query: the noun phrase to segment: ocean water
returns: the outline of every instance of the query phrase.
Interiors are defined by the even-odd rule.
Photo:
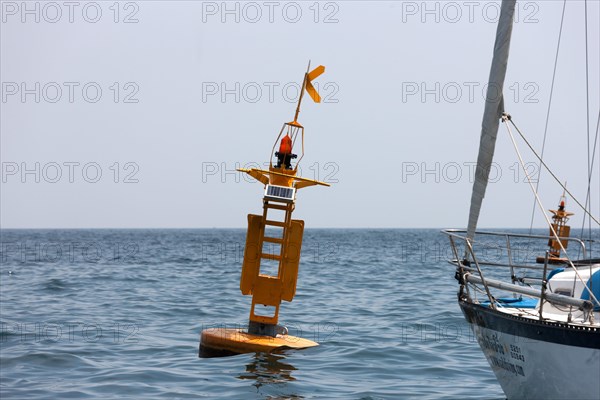
[[[212,327],[246,327],[251,298],[241,295],[239,281],[246,230],[209,229],[205,230],[1,230],[0,307],[0,398],[5,399],[62,399],[75,398],[122,399],[160,398],[165,399],[203,398],[214,399],[413,399],[504,399],[503,393],[463,318],[456,301],[457,286],[453,267],[445,261],[453,256],[446,237],[436,230],[305,230],[296,298],[280,308],[280,323],[287,325],[291,334],[320,342],[320,347],[277,354],[246,354],[221,358],[198,358],[200,330]]]

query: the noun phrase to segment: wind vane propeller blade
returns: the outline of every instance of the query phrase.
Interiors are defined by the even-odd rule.
[[[320,104],[321,98],[319,94],[314,87],[310,81],[309,79],[306,84],[306,90],[307,92],[313,100],[315,102]]]
[[[306,88],[305,86],[307,92],[310,96],[316,103],[320,103],[321,99],[319,94],[312,84],[312,81],[325,72],[325,66],[320,65],[309,73],[307,75]]]
[[[308,74],[308,80],[311,81],[315,79],[323,73],[325,72],[325,67],[321,65],[320,65]]]

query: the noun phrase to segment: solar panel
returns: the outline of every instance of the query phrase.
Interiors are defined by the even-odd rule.
[[[272,200],[286,202],[293,202],[295,197],[295,188],[272,185],[268,184],[265,191],[265,198]]]

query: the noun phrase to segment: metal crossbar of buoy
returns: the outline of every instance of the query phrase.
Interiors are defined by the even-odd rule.
[[[297,122],[303,95],[305,90],[316,103],[320,102],[320,97],[311,82],[324,72],[325,68],[320,66],[309,72],[310,66],[304,76],[303,87],[301,91],[293,122],[284,123],[271,152],[269,170],[255,169],[237,169],[246,173],[265,185],[262,215],[248,215],[248,229],[246,239],[240,284],[242,294],[252,296],[248,330],[221,328],[204,329],[201,334],[199,353],[200,357],[205,357],[255,352],[270,352],[283,349],[300,349],[318,346],[317,342],[289,335],[285,327],[278,325],[279,310],[282,299],[290,303],[295,295],[304,226],[304,221],[292,219],[297,191],[304,187],[316,185],[328,186],[330,184],[297,176],[298,166],[304,155],[304,127]],[[271,274],[261,271],[266,259],[278,263],[277,270]],[[301,141],[301,155],[293,154],[293,149],[298,137]],[[276,209],[283,218],[277,219],[268,214]],[[262,306],[269,307],[272,312],[266,315],[260,312]],[[278,251],[265,252],[265,245],[269,249],[278,247]],[[296,165],[292,168],[292,160],[297,159]],[[274,150],[279,142],[279,150]]]

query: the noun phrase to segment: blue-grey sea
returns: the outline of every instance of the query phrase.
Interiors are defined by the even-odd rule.
[[[349,230],[309,229],[305,231],[296,297],[280,308],[280,322],[288,327],[291,334],[320,342],[317,348],[273,354],[246,354],[221,358],[198,358],[199,335],[202,329],[213,327],[246,327],[251,299],[240,294],[239,283],[245,236],[245,229],[202,229],[194,230],[1,230],[0,306],[0,399],[181,399],[185,398],[232,399],[296,399],[307,398],[336,399],[504,399],[503,393],[462,316],[456,301],[457,284],[452,266],[445,261],[452,257],[447,238],[437,230]]]

